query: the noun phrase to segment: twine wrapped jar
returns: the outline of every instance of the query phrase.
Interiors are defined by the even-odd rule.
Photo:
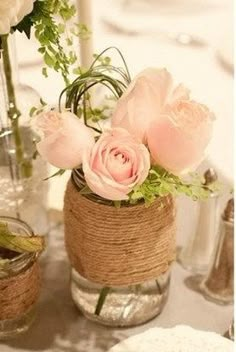
[[[86,317],[106,325],[115,326],[132,326],[141,324],[153,318],[161,312],[167,299],[170,279],[170,266],[175,257],[175,210],[172,196],[161,197],[148,207],[143,203],[135,205],[122,205],[118,209],[109,201],[101,198],[94,194],[85,195],[79,192],[85,185],[81,170],[74,170],[68,183],[64,201],[65,242],[66,248],[72,268],[71,283],[72,298],[77,306]]]
[[[34,319],[36,302],[37,302],[40,290],[40,280],[39,265],[37,259],[39,254],[33,253],[26,253],[20,254],[6,249],[0,248],[0,339],[7,339],[24,332],[29,328]],[[15,233],[30,236],[34,235],[31,229],[25,222],[9,217],[0,217],[1,222],[7,223],[9,230]]]

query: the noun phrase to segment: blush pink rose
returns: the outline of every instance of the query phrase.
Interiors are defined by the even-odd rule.
[[[178,85],[175,89],[173,85],[172,75],[165,69],[148,68],[143,71],[132,81],[127,90],[118,101],[117,105],[112,117],[112,126],[125,128],[127,130],[138,139],[146,144],[146,134],[151,122],[156,120],[162,112],[166,104],[175,102],[176,100],[183,99],[189,99],[189,90],[182,85]]]
[[[66,169],[72,169],[78,167],[82,162],[83,153],[93,146],[95,142],[92,131],[79,120],[77,116],[69,112],[60,113],[56,111],[50,111],[45,113],[42,113],[36,117],[34,124],[36,129],[42,137],[41,141],[37,143],[36,147],[40,155],[51,164],[59,168]]]
[[[167,105],[162,115],[156,120],[151,122],[147,135],[148,145],[151,155],[155,162],[167,170],[175,174],[186,172],[195,167],[200,163],[203,158],[205,150],[211,138],[214,115],[210,112],[206,106],[190,100],[179,100],[169,105]]]
[[[83,161],[83,169],[86,181],[92,191],[102,197],[111,200],[124,200],[128,199],[128,195],[136,185],[142,184],[148,175],[150,167],[150,156],[148,150],[144,145],[139,143],[125,130],[121,128],[116,128],[111,130],[104,132],[89,153],[85,154]]]

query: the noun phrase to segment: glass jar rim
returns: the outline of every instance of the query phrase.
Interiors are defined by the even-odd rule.
[[[23,220],[8,216],[0,216],[0,221],[2,221],[8,223],[13,223],[20,225],[23,229],[25,233],[25,235],[30,236],[28,237],[34,236],[34,233],[31,227],[24,221]],[[14,263],[16,263],[22,260],[36,257],[38,256],[34,253],[18,253],[14,258],[10,259],[9,258],[9,263],[14,265]]]

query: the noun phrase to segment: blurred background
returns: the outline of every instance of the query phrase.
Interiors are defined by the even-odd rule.
[[[147,66],[165,67],[171,72],[177,83],[183,82],[192,92],[192,98],[208,105],[216,116],[215,131],[208,152],[208,158],[203,167],[210,165],[216,168],[221,178],[230,186],[233,182],[233,0],[91,0],[92,8],[92,26],[93,52],[98,53],[110,46],[116,46],[121,50],[126,60],[132,75],[134,75]],[[32,35],[32,40],[28,41],[23,35],[17,34],[16,41],[21,83],[29,85],[36,89],[46,102],[56,106],[59,94],[64,87],[64,83],[59,75],[50,70],[48,79],[44,77],[41,72],[43,64],[37,51],[38,45]],[[66,182],[71,173],[67,172],[62,176],[50,179],[49,207],[61,210],[63,205],[63,196]],[[116,65],[116,57],[111,59]],[[76,50],[80,51],[79,42]]]

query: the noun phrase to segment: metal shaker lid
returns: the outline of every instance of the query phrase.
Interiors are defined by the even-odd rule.
[[[217,182],[218,177],[216,172],[213,168],[209,168],[204,174],[204,181],[205,179],[204,185],[209,185],[215,182],[216,180]]]
[[[227,221],[232,222],[234,221],[234,198],[232,198],[227,202],[223,215],[223,219]]]

